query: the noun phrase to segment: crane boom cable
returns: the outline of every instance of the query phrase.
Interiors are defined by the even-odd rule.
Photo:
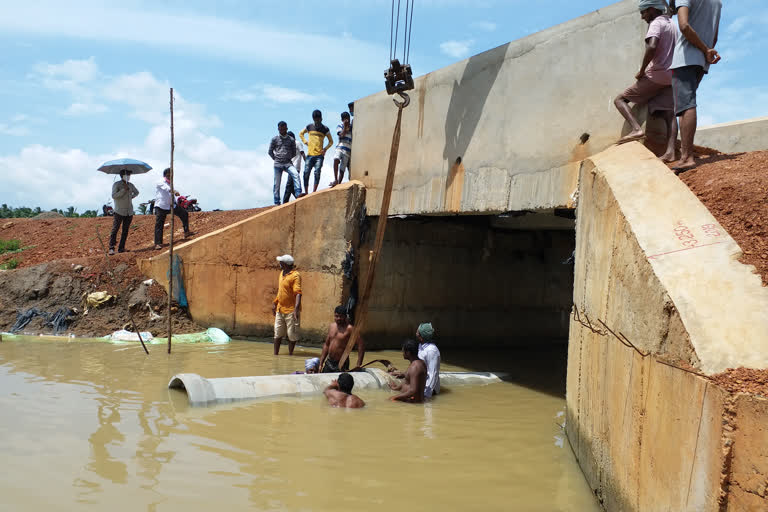
[[[390,55],[389,59],[390,61],[394,58],[393,53],[393,48],[394,36],[393,32],[394,24],[394,0],[392,0],[391,12],[390,29]]]
[[[407,43],[407,49],[406,53],[405,62],[407,65],[409,62],[410,51],[411,45],[411,37],[413,22],[413,12],[415,0],[411,0],[411,8],[409,24]]]
[[[395,28],[394,51],[394,57],[396,57],[397,50],[397,46],[399,34],[400,9],[401,1],[402,0],[398,0],[397,3],[397,15]],[[393,0],[393,4],[394,4],[394,0]]]

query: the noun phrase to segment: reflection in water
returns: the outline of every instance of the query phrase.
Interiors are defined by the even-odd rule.
[[[525,365],[539,369],[519,374],[523,387],[512,382],[484,387],[447,389],[435,400],[422,406],[388,402],[384,390],[360,393],[369,406],[357,411],[328,408],[323,398],[289,398],[231,404],[210,408],[188,408],[183,394],[165,388],[171,375],[185,371],[212,377],[289,373],[300,367],[304,358],[317,351],[297,349],[297,357],[271,357],[269,344],[233,343],[228,346],[179,346],[171,357],[154,352],[146,358],[139,347],[112,346],[100,343],[4,342],[0,344],[0,406],[16,413],[0,418],[0,449],[13,472],[0,482],[0,505],[15,509],[78,509],[209,510],[219,508],[273,510],[378,510],[411,502],[421,509],[483,509],[556,510],[599,510],[566,444],[558,448],[553,440],[563,435],[555,423],[565,401],[543,381],[531,386],[534,373],[546,381],[552,358],[525,355]],[[46,481],[44,496],[29,484],[33,481]],[[509,367],[521,366],[519,353],[511,356]],[[389,352],[370,356],[396,359],[400,354]],[[481,369],[485,363],[474,356],[472,369]],[[419,485],[408,483],[415,473]],[[493,365],[502,365],[496,352]],[[461,369],[446,363],[446,370]],[[450,362],[462,360],[454,354]]]

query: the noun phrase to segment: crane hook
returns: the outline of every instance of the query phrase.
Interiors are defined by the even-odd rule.
[[[397,101],[397,99],[393,97],[393,101],[397,106],[398,108],[402,109],[408,106],[410,102],[410,98],[408,94],[402,91],[397,91],[399,92],[395,93],[402,97],[403,100],[402,103]]]

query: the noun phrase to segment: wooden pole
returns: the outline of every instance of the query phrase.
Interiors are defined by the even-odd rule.
[[[398,113],[392,141],[389,164],[386,177],[373,251],[370,254],[368,271],[361,298],[358,304],[353,332],[338,364],[341,370],[352,349],[357,343],[366,324],[368,309],[368,303],[373,286],[376,268],[380,255],[388,217],[388,213],[400,141],[402,112],[407,103],[403,104],[396,102],[398,106]]]
[[[169,279],[167,312],[168,316],[168,343],[167,352],[171,355],[172,339],[172,318],[171,309],[173,293],[173,257],[175,205],[174,186],[174,152],[175,148],[174,137],[174,112],[173,114],[174,99],[173,88],[170,88],[170,128],[171,132],[170,157],[170,189],[171,199],[169,253]]]

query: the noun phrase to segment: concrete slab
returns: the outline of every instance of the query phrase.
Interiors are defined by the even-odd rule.
[[[612,104],[613,98],[630,84],[641,59],[646,26],[638,14],[636,0],[625,0],[568,22],[493,49],[416,79],[410,106],[404,110],[398,163],[389,214],[493,213],[515,210],[550,208],[569,205],[578,179],[578,162],[612,144],[621,134],[625,123]],[[391,98],[383,92],[355,101],[355,135],[352,176],[367,185],[369,214],[378,215],[396,114]],[[595,59],[595,48],[600,48],[600,57]]]
[[[768,150],[768,117],[761,117],[752,119],[713,125],[698,128],[695,137],[695,144],[715,149],[725,153],[733,153]]]
[[[348,248],[357,249],[360,217],[365,198],[365,188],[358,182],[349,182],[331,189],[318,192],[288,204],[276,207],[228,227],[178,246],[173,251],[182,258],[184,273],[183,278],[192,318],[202,325],[219,327],[231,335],[272,337],[274,318],[271,312],[271,304],[276,292],[279,269],[275,257],[285,253],[293,254],[302,277],[303,296],[302,337],[304,341],[320,342],[327,331],[334,307],[341,303],[350,286],[341,269]],[[142,272],[167,287],[168,254],[138,262]]]

